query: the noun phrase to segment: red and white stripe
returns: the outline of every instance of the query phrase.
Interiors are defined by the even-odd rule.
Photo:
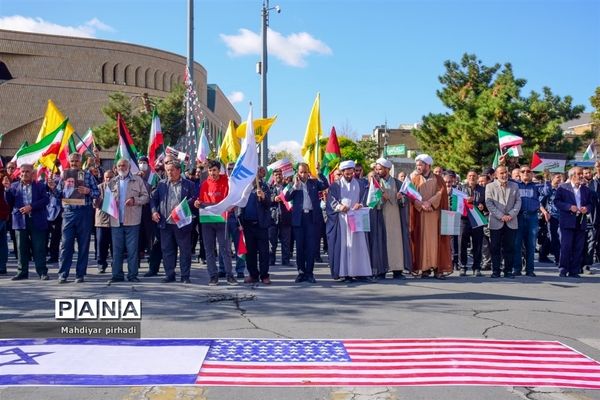
[[[439,339],[400,339],[362,340],[344,340],[343,342],[353,362],[278,363],[272,362],[227,362],[205,361],[199,373],[196,383],[207,386],[430,386],[441,385],[566,387],[573,388],[600,389],[600,364],[593,360],[558,342],[517,340]]]

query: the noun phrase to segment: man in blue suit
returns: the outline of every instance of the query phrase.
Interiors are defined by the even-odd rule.
[[[36,270],[41,280],[48,280],[48,270],[46,264],[46,236],[48,227],[46,206],[49,202],[46,185],[32,180],[33,168],[32,164],[21,164],[20,169],[20,181],[13,183],[6,193],[6,199],[12,210],[12,226],[16,233],[17,250],[19,263],[17,275],[11,280],[18,280],[29,279],[29,265],[30,253],[32,254]]]
[[[292,201],[293,205],[292,210],[292,225],[296,246],[298,275],[295,281],[297,283],[305,281],[312,283],[316,283],[313,273],[316,248],[315,236],[320,232],[316,231],[318,220],[322,213],[320,206],[319,193],[329,187],[327,180],[324,176],[320,175],[318,179],[310,176],[310,170],[308,164],[304,163],[300,163],[298,167],[298,172],[294,179],[294,184],[291,190],[286,193],[285,197],[287,201]]]
[[[181,277],[181,283],[190,283],[191,259],[191,243],[192,223],[179,228],[173,220],[169,218],[171,212],[186,198],[191,211],[198,193],[193,182],[181,176],[181,165],[178,160],[165,161],[165,168],[167,179],[160,181],[152,195],[151,203],[152,217],[153,221],[157,223],[160,231],[160,238],[165,274],[164,283],[176,281],[176,274],[175,270],[178,248],[179,254]]]
[[[561,277],[568,277],[580,278],[579,273],[586,237],[587,214],[592,211],[592,196],[588,187],[582,184],[583,178],[583,172],[581,167],[573,167],[568,172],[568,176],[569,180],[565,183],[560,185],[556,192],[554,203],[560,212],[559,223],[561,241],[560,260],[559,269]]]

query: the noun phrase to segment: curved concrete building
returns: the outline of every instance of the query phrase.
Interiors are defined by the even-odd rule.
[[[77,132],[83,133],[90,127],[103,123],[105,119],[100,108],[107,103],[109,94],[116,91],[140,98],[145,92],[151,97],[166,97],[174,85],[183,82],[186,59],[173,53],[136,45],[110,41],[0,30],[0,131],[4,136],[0,149],[0,155],[11,158],[24,140],[34,141],[38,134],[45,111],[48,99],[52,99],[70,120]],[[225,130],[230,119],[240,123],[240,116],[217,85],[207,83],[207,72],[202,65],[195,63],[194,79],[201,107],[208,121],[209,134],[215,135],[221,127]]]

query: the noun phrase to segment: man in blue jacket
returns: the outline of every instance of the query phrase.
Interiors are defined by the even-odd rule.
[[[561,242],[559,272],[561,277],[569,277],[580,278],[579,274],[586,236],[586,228],[587,220],[586,215],[591,211],[592,203],[592,197],[589,188],[582,184],[583,174],[581,167],[574,167],[569,170],[568,174],[569,180],[565,183],[560,185],[556,192],[554,203],[560,212],[559,222]]]
[[[23,280],[29,278],[29,255],[32,254],[36,270],[41,280],[48,280],[48,270],[46,264],[46,236],[48,227],[46,206],[49,202],[46,185],[32,180],[33,166],[29,164],[21,164],[20,169],[20,181],[13,183],[6,193],[7,202],[12,209],[12,226],[16,233],[18,259],[19,263],[17,274],[11,280]]]
[[[296,259],[298,271],[298,275],[295,281],[298,283],[305,281],[312,283],[316,283],[313,273],[316,248],[316,242],[315,237],[318,233],[316,229],[318,220],[322,212],[320,207],[319,192],[324,190],[329,187],[327,180],[324,176],[320,175],[319,180],[310,176],[310,170],[308,164],[304,163],[300,163],[298,167],[298,172],[294,179],[292,190],[288,191],[285,196],[286,200],[293,202],[292,215],[292,225],[297,248],[297,255]]]

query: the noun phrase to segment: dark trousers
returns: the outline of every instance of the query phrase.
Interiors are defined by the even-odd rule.
[[[473,263],[472,267],[473,271],[480,270],[481,268],[483,235],[484,237],[483,226],[475,228],[471,228],[471,224],[468,219],[461,219],[461,237],[460,260],[462,267],[466,268],[468,260],[468,247],[469,241],[472,241],[472,245]]]
[[[290,261],[290,253],[291,235],[292,229],[290,225],[284,225],[280,223],[280,224],[269,226],[270,258],[271,264],[275,264],[276,256],[276,251],[279,243],[281,243],[281,261],[282,265],[287,265]]]
[[[560,228],[561,238],[561,248],[559,270],[560,268],[560,273],[577,274],[580,272],[581,263],[586,239],[586,231],[583,229],[572,229]]]
[[[592,224],[588,222],[586,229],[586,245],[584,246],[584,250],[582,260],[581,267],[594,264],[594,259],[596,255],[597,239],[597,230],[599,229]]]
[[[176,275],[175,269],[177,260],[177,253],[179,249],[179,259],[181,274],[181,280],[189,279],[191,268],[191,242],[190,238],[191,232],[191,224],[180,229],[174,224],[166,224],[165,228],[160,230],[160,235],[161,247],[165,272],[167,278],[175,279]]]
[[[243,224],[247,250],[246,259],[246,267],[250,276],[255,279],[263,279],[269,277],[269,255],[268,228],[262,228],[258,226],[258,223],[254,223],[247,221]]]
[[[504,273],[507,274],[513,273],[514,252],[516,229],[511,229],[505,224],[501,229],[495,230],[490,230],[490,247],[492,259],[492,268],[493,274],[500,274],[502,259],[504,260]]]
[[[107,262],[107,258],[110,250],[112,256],[112,244],[111,227],[96,227],[96,239],[98,252],[97,261],[98,265],[106,268],[108,263]]]
[[[325,236],[326,238],[325,222],[321,219],[319,219],[315,226],[315,259],[320,258],[322,253],[321,252],[321,239]],[[320,208],[317,212],[321,212]],[[325,247],[326,246],[326,242],[325,241],[324,246]]]
[[[54,260],[58,260],[59,254],[62,226],[62,213],[53,221],[48,221],[48,227],[49,243],[48,254],[49,258]]]
[[[0,272],[4,273],[7,271],[8,251],[7,227],[7,221],[0,220]]]
[[[77,278],[83,278],[87,272],[89,249],[92,227],[91,213],[93,210],[91,206],[85,206],[63,211],[62,237],[59,260],[59,277],[66,279],[69,275],[73,259],[75,244],[77,240],[78,254],[77,252],[76,275]]]
[[[315,253],[315,247],[316,243],[315,236],[315,227],[313,221],[312,210],[311,212],[302,214],[301,225],[293,227],[294,236],[296,243],[296,261],[299,274],[303,274],[307,277],[313,276]]]
[[[46,241],[47,231],[34,228],[30,217],[25,217],[26,229],[15,230],[17,243],[17,250],[19,258],[17,274],[19,276],[29,277],[29,269],[30,251],[32,253],[36,271],[40,277],[42,275],[47,275],[48,271],[46,264]]]
[[[550,221],[546,221],[547,239],[540,249],[540,258],[544,258],[548,256],[548,254],[553,254],[555,263],[558,264],[560,259],[560,245],[559,222],[557,217],[551,217]]]
[[[154,223],[151,218],[151,213],[150,206],[147,204],[142,207],[142,213],[141,222],[139,227],[139,231],[138,250],[140,254],[140,257],[143,257],[146,252],[150,253],[154,237]]]
[[[150,252],[149,259],[149,272],[156,274],[159,272],[160,264],[163,257],[162,254],[160,235],[160,230],[157,223],[153,223],[152,229],[153,231],[153,240]]]

